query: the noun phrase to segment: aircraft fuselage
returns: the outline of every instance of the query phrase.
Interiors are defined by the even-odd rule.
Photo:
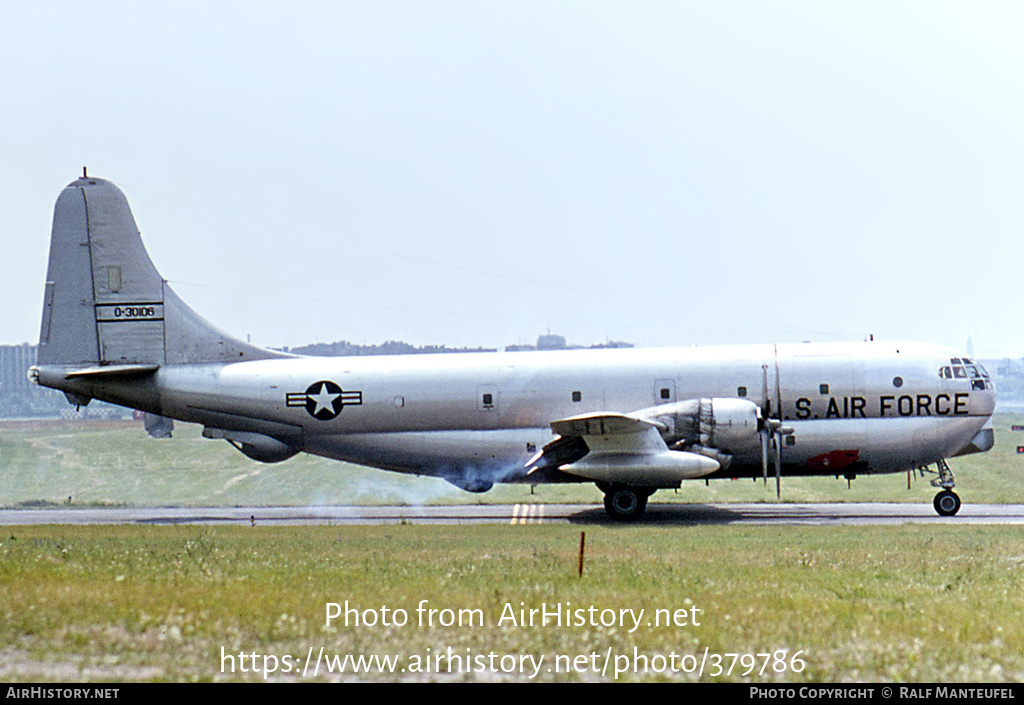
[[[309,453],[404,472],[445,476],[462,469],[507,468],[502,480],[521,479],[525,462],[553,438],[549,423],[555,419],[609,410],[627,413],[691,398],[746,398],[792,429],[781,450],[786,474],[826,474],[890,472],[918,467],[958,453],[981,431],[994,410],[995,393],[990,382],[979,375],[947,378],[939,376],[957,355],[932,345],[871,342],[848,344],[806,344],[328,358],[289,358],[222,364],[164,365],[145,383],[149,393],[140,394],[139,383],[108,379],[76,383],[78,393],[136,406],[149,412],[216,428],[265,434]],[[761,473],[761,453],[751,451],[711,476],[741,476]]]

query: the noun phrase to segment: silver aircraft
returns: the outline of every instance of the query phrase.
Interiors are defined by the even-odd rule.
[[[920,470],[935,473],[935,510],[953,516],[960,508],[947,458],[991,449],[995,389],[979,362],[933,345],[875,341],[844,343],[325,358],[301,357],[256,347],[222,333],[190,309],[162,279],[147,254],[125,196],[113,183],[84,175],[62,190],[55,207],[37,365],[28,374],[38,384],[63,391],[70,403],[82,406],[94,398],[145,411],[148,431],[165,436],[174,419],[203,425],[205,438],[224,439],[255,461],[278,462],[303,452],[394,471],[440,477],[468,491],[487,491],[496,482],[530,483],[593,482],[604,494],[608,515],[625,521],[642,515],[650,495],[688,479],[749,478],[820,475],[841,477]]]

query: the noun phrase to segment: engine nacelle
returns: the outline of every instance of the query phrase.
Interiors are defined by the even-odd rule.
[[[759,452],[761,444],[759,431],[762,426],[759,407],[750,400],[734,398],[701,398],[687,400],[646,409],[635,415],[664,425],[662,436],[670,448],[701,453],[720,460],[723,453],[730,456]]]

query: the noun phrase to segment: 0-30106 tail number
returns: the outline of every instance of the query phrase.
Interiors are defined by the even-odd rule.
[[[101,304],[96,306],[96,320],[102,322],[120,321],[155,320],[163,320],[164,315],[163,304],[159,303],[128,303],[126,304]]]

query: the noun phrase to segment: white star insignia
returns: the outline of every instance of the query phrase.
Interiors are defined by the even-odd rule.
[[[320,390],[317,394],[307,394],[308,398],[315,402],[316,406],[313,412],[314,416],[324,410],[332,414],[335,413],[333,403],[341,394],[332,394],[327,391],[326,383],[322,383]]]

